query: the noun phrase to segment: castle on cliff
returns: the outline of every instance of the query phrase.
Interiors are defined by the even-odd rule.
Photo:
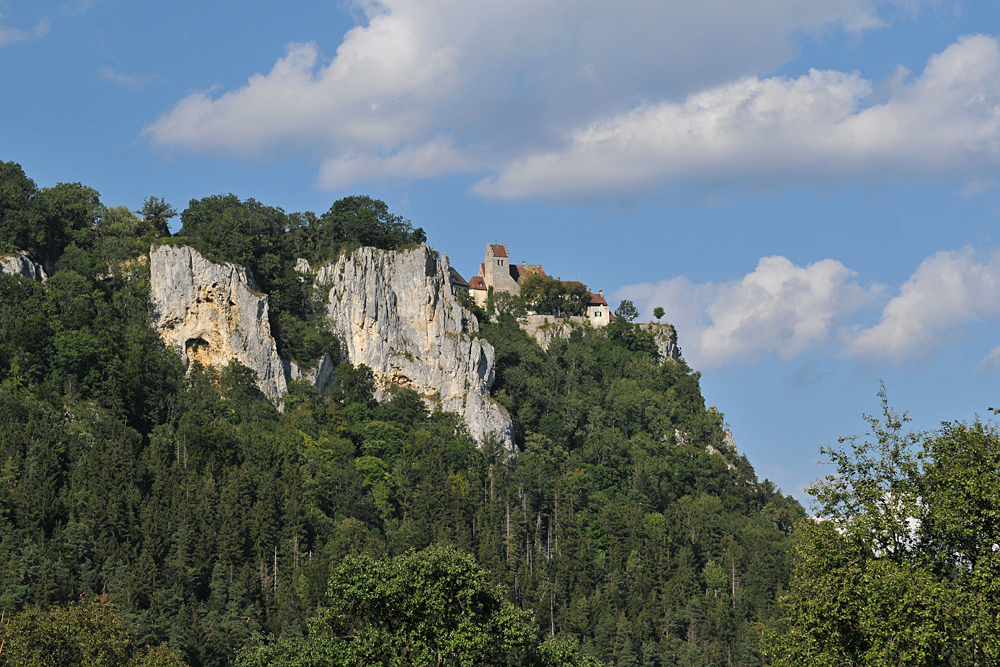
[[[521,281],[529,275],[546,275],[542,265],[529,265],[523,261],[519,264],[511,264],[507,243],[497,244],[487,243],[484,259],[479,268],[479,273],[467,282],[462,277],[453,267],[451,271],[451,284],[453,293],[468,292],[478,306],[485,307],[490,288],[495,292],[503,292],[519,295]],[[596,293],[591,291],[586,314],[593,326],[602,327],[615,319],[605,299],[602,290]]]

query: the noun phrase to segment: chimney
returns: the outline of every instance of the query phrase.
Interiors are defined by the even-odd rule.
[[[599,290],[599,294],[603,299],[603,290]]]

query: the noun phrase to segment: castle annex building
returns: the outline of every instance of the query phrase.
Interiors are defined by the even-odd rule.
[[[504,292],[516,295],[520,294],[520,281],[530,275],[546,275],[542,265],[530,265],[523,262],[516,264],[511,263],[507,244],[490,244],[486,246],[484,259],[479,268],[479,273],[467,282],[453,268],[451,277],[452,291],[456,294],[461,291],[468,291],[478,306],[485,307],[490,288],[495,292]],[[591,292],[586,314],[593,326],[601,327],[615,320],[601,290],[597,293]]]

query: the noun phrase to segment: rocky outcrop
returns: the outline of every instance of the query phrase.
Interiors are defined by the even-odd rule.
[[[259,389],[269,398],[276,401],[285,393],[289,376],[300,375],[298,369],[280,359],[269,325],[267,296],[258,292],[252,275],[244,268],[229,264],[219,264],[209,261],[192,247],[162,245],[152,247],[150,254],[150,274],[154,325],[168,344],[177,350],[186,365],[196,360],[205,365],[225,365],[234,359],[257,372]]]
[[[547,350],[554,339],[568,339],[575,329],[587,334],[595,331],[602,331],[604,328],[594,328],[586,317],[578,316],[567,316],[541,315],[536,314],[525,317],[521,323],[521,328],[536,340],[542,349]],[[680,349],[677,343],[677,335],[674,327],[666,323],[640,323],[636,325],[642,330],[652,333],[660,362],[680,360]]]
[[[9,255],[0,257],[0,274],[7,274],[20,275],[39,282],[44,282],[47,278],[46,272],[41,265],[31,260],[27,253],[23,251],[17,254]]]
[[[328,314],[341,346],[341,358],[355,364],[365,364],[373,370],[383,392],[392,385],[414,389],[428,405],[455,412],[463,417],[474,440],[480,445],[492,436],[512,455],[515,451],[512,423],[508,414],[488,396],[494,379],[495,355],[491,345],[472,336],[479,329],[475,317],[459,305],[450,291],[448,257],[438,259],[430,248],[421,246],[411,250],[393,252],[364,247],[317,271],[316,283],[329,293]]]
[[[680,350],[677,340],[677,334],[673,325],[665,323],[639,323],[640,330],[641,329],[652,333],[658,349],[659,358],[661,363],[668,361],[678,361],[680,358]]]
[[[543,350],[548,350],[551,342],[557,338],[568,339],[574,330],[584,328],[584,317],[558,317],[551,315],[543,315],[533,314],[526,317],[521,323],[521,327],[528,335],[533,337]]]

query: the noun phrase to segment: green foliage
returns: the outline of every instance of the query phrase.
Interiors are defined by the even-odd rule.
[[[0,161],[0,253],[6,254],[20,250],[37,251],[35,240],[33,201],[38,191],[34,182],[26,176],[21,167],[17,163]]]
[[[658,306],[654,308],[653,313],[654,317],[659,321],[665,314],[665,310],[662,307]]]
[[[48,263],[55,261],[69,245],[87,246],[91,231],[103,211],[97,191],[77,183],[60,183],[55,186],[38,190],[33,181],[26,176],[20,166],[12,162],[0,162],[0,252],[7,253],[22,250],[28,252],[35,260]]]
[[[78,602],[43,610],[34,606],[14,615],[0,630],[0,642],[4,649],[0,653],[0,664],[21,667],[185,667],[179,655],[163,645],[155,647],[141,646],[137,643],[134,630],[123,621],[116,607],[109,602],[99,602],[91,597]]]
[[[631,300],[622,300],[619,306],[615,311],[615,315],[617,319],[627,322],[632,322],[639,317],[639,311]]]
[[[171,235],[168,228],[169,219],[177,216],[177,211],[164,200],[153,196],[145,198],[143,206],[137,213],[161,235],[167,237]]]
[[[697,378],[682,362],[661,363],[642,342],[647,334],[623,319],[618,334],[590,333],[552,342],[546,353],[507,316],[499,315],[494,322],[483,322],[481,333],[497,350],[497,374],[493,395],[513,416],[517,439],[526,445],[509,472],[494,466],[489,479],[507,494],[485,505],[481,520],[499,522],[502,540],[481,542],[477,556],[534,612],[537,623],[550,632],[570,634],[580,642],[581,655],[622,663],[704,665],[734,663],[761,664],[756,623],[771,616],[773,600],[789,571],[787,534],[804,513],[799,505],[768,482],[759,483],[746,459],[724,454],[722,415],[705,409]],[[709,444],[719,453],[707,454]]]
[[[504,655],[525,665],[595,664],[690,665],[761,664],[756,623],[773,618],[776,592],[789,581],[789,536],[803,511],[723,444],[722,414],[705,409],[695,374],[682,363],[659,363],[651,337],[625,318],[603,330],[556,341],[545,352],[516,325],[525,304],[509,295],[493,295],[480,333],[497,351],[493,399],[511,413],[522,452],[511,461],[494,441],[475,448],[459,415],[433,410],[412,390],[389,388],[378,404],[372,370],[343,364],[325,396],[305,382],[291,382],[282,413],[260,397],[252,371],[238,364],[185,370],[150,325],[147,249],[152,242],[195,244],[212,257],[247,262],[270,301],[273,328],[285,353],[312,360],[334,343],[322,330],[321,309],[294,264],[298,256],[322,262],[356,243],[400,247],[423,240],[421,232],[367,197],[344,200],[319,219],[221,195],[194,202],[182,217],[184,237],[165,241],[155,217],[170,218],[165,202],[151,197],[139,216],[123,207],[103,207],[90,189],[75,185],[40,191],[8,162],[0,179],[0,234],[17,249],[45,248],[51,276],[45,284],[0,275],[0,605],[9,612],[59,608],[81,597],[108,593],[138,632],[137,646],[159,646],[166,641],[193,667],[224,667],[257,636],[268,635],[271,651],[290,651],[311,642],[310,623],[320,608],[339,609],[327,595],[329,580],[342,564],[378,563],[371,585],[437,596],[429,573],[412,564],[428,584],[411,589],[391,560],[437,544],[455,548],[440,567],[460,574],[512,623],[495,629],[503,636],[531,615],[530,640]],[[963,535],[961,520],[941,515],[937,526],[943,534]],[[172,664],[169,651],[153,649],[147,664]],[[483,570],[473,570],[463,554],[473,554]],[[962,608],[973,609],[974,598],[960,598]]]
[[[547,275],[537,273],[533,273],[524,278],[520,284],[520,295],[527,307],[537,313],[552,314],[565,314],[578,316],[585,313],[589,302],[590,292],[586,286],[577,281],[560,281]]]
[[[389,250],[425,243],[427,237],[421,228],[414,229],[409,221],[389,211],[384,202],[365,196],[350,196],[335,202],[328,211],[318,218],[311,213],[292,216],[288,229],[289,242],[298,256],[313,262],[333,261],[344,250],[365,246]]]
[[[310,626],[308,639],[245,651],[236,662],[240,667],[299,665],[494,665],[521,664],[531,648],[530,615],[513,607],[505,598],[502,590],[489,582],[487,573],[479,568],[472,557],[446,546],[433,546],[420,552],[408,552],[388,561],[378,561],[366,556],[346,558],[330,577],[324,608]]]
[[[769,640],[778,665],[914,665],[995,664],[1000,658],[1000,635],[995,624],[1000,612],[995,574],[1000,566],[1000,556],[994,546],[1000,507],[1000,433],[993,425],[952,423],[931,434],[905,432],[906,415],[900,416],[890,408],[882,389],[882,418],[865,416],[871,428],[870,438],[847,438],[850,448],[825,450],[838,469],[810,491],[817,498],[823,523],[808,526],[800,535],[791,590],[781,600],[782,618]]]

